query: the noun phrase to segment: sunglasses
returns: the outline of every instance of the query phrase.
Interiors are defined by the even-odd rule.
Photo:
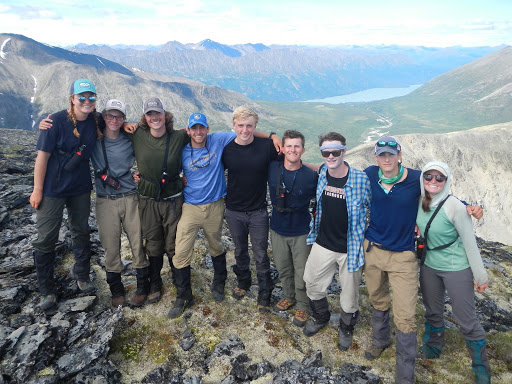
[[[112,120],[123,121],[124,119],[124,117],[123,116],[119,116],[110,114],[106,114],[105,117],[108,120]]]
[[[333,157],[337,157],[341,156],[342,151],[340,150],[335,150],[333,151],[321,151],[322,157],[328,158],[332,153]]]
[[[424,175],[423,173],[423,178],[428,181],[430,181],[435,178],[436,181],[438,182],[442,182],[446,181],[447,177],[442,175],[435,175],[435,176],[431,174],[425,173]]]
[[[396,148],[400,146],[399,145],[396,141],[378,141],[377,143],[377,147],[383,147],[387,146],[392,148]]]
[[[91,96],[87,97],[83,96],[78,96],[77,98],[80,103],[84,103],[87,100],[92,103],[96,102],[97,98],[96,96]]]

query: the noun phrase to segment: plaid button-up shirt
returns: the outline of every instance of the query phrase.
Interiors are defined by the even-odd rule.
[[[364,265],[365,259],[364,260],[363,246],[364,236],[367,224],[367,214],[369,210],[371,195],[370,181],[365,173],[349,166],[349,172],[348,179],[344,188],[346,199],[348,218],[347,249],[347,263],[349,273],[357,271]],[[317,203],[316,208],[316,214],[313,218],[310,224],[310,231],[307,240],[307,244],[311,245],[315,242],[318,234],[322,213],[322,198],[323,192],[327,184],[327,167],[323,164],[319,170],[319,176],[317,185],[316,196]]]

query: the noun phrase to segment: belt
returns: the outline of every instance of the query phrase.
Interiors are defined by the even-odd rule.
[[[384,247],[383,245],[369,241],[368,246],[366,250],[366,252],[368,252],[370,251],[372,246],[374,246],[379,249],[382,250],[392,252],[394,252]]]
[[[184,194],[181,192],[179,193],[165,198],[157,199],[152,197],[144,196],[140,195],[140,198],[143,199],[151,200],[156,201],[172,201],[182,196]]]
[[[111,200],[115,200],[132,195],[137,194],[137,193],[136,189],[135,191],[131,191],[126,193],[122,193],[113,195],[107,195],[97,194],[96,197],[99,198],[103,198]]]

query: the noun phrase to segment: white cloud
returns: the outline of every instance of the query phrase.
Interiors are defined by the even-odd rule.
[[[162,44],[171,40],[177,40],[183,43],[198,42],[206,38],[227,44],[247,43],[335,45],[340,44],[397,44],[420,45],[497,45],[503,43],[512,43],[512,24],[505,17],[512,12],[512,4],[498,0],[487,0],[485,8],[475,3],[471,6],[457,0],[448,2],[439,0],[421,1],[389,0],[385,2],[374,0],[348,4],[342,1],[318,0],[313,1],[299,0],[261,0],[257,3],[228,0],[205,1],[199,0],[157,0],[149,3],[138,0],[90,0],[86,3],[71,2],[64,0],[41,3],[31,0],[6,0],[10,5],[0,5],[0,19],[2,23],[2,32],[19,33],[46,43],[57,45],[69,45],[81,42],[92,44]]]

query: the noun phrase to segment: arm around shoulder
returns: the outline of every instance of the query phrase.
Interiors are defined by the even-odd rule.
[[[443,207],[448,217],[452,222],[456,229],[464,247],[465,252],[472,271],[474,279],[479,287],[484,284],[489,280],[476,242],[476,238],[474,234],[473,225],[471,217],[467,215],[464,205],[457,199],[452,197]]]

